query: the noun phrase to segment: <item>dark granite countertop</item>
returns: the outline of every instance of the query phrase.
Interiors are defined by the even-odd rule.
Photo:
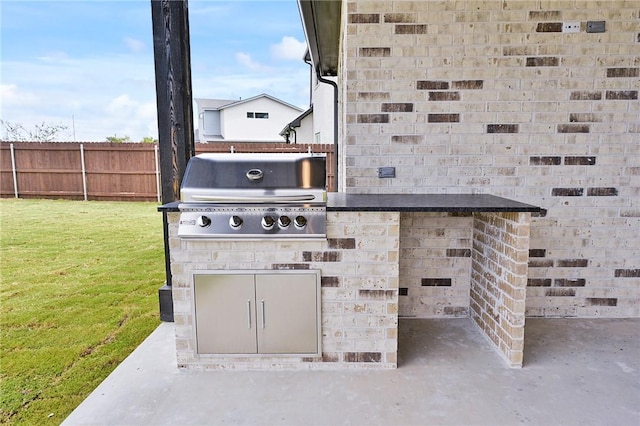
[[[172,212],[177,212],[179,211],[178,206],[180,202],[179,201],[175,201],[173,202],[167,203],[158,207],[158,211],[163,212],[161,211]]]
[[[327,211],[399,211],[430,212],[537,212],[541,209],[535,206],[496,196],[485,194],[362,194],[328,193]]]
[[[505,198],[486,194],[362,194],[328,193],[327,211],[381,211],[446,212],[539,212],[541,208]],[[158,211],[177,212],[179,202],[175,201],[158,207]]]

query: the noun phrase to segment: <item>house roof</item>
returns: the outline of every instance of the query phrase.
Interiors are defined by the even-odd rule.
[[[284,127],[280,133],[281,137],[288,133],[291,128],[300,127],[301,125],[302,120],[308,116],[313,112],[313,106],[310,107],[310,108],[305,111]]]
[[[293,127],[298,127],[302,124],[301,123],[302,120],[313,112],[313,106],[312,106],[297,117],[289,124]]]
[[[237,100],[213,99],[201,99],[203,98],[196,99],[197,104],[201,109],[214,110],[220,110],[228,108],[233,107],[246,103],[248,103],[261,98],[267,98],[271,100],[279,103],[289,107],[298,111],[303,111],[303,109],[295,106],[272,96],[264,93],[259,95],[245,99]]]
[[[202,109],[219,109],[227,105],[237,102],[239,100],[216,99],[212,99],[196,98],[195,100],[198,105]]]

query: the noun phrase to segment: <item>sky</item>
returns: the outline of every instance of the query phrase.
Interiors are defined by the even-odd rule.
[[[157,123],[151,6],[150,0],[70,0],[64,1],[0,0],[0,119],[30,129],[41,123],[68,126],[56,139],[67,141],[105,141],[108,136],[128,137],[135,142],[149,136],[157,139]],[[244,99],[264,93],[305,109],[309,106],[309,67],[302,59],[306,45],[296,0],[188,0],[193,98]],[[2,128],[0,138],[6,137]]]

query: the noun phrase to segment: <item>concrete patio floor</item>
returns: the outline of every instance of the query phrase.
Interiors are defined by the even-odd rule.
[[[163,323],[65,420],[64,425],[370,425],[640,425],[640,319],[526,319],[525,366],[521,369],[509,369],[469,319],[400,319],[399,366],[397,370],[373,371],[218,371],[202,372],[179,370],[176,365],[172,323]]]

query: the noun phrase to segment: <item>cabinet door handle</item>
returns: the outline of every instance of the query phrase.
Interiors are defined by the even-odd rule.
[[[264,330],[265,327],[265,304],[264,300],[261,300],[261,317],[262,323],[261,325]]]
[[[248,311],[247,309],[248,315],[248,329],[251,329],[251,304],[250,300],[247,300],[247,305]]]

